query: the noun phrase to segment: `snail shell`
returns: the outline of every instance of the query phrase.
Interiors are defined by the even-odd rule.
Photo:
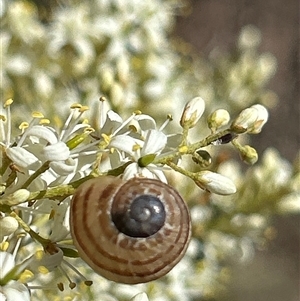
[[[185,202],[174,188],[158,180],[145,178],[133,178],[127,181],[109,176],[104,176],[87,181],[78,188],[71,202],[70,220],[71,232],[74,243],[82,259],[91,266],[94,271],[112,281],[130,284],[142,283],[157,279],[171,270],[182,258],[187,248],[191,233],[191,228],[189,212]]]

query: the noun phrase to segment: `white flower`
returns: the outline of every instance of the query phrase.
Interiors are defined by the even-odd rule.
[[[127,166],[124,172],[123,178],[128,179],[138,175],[150,178],[156,178],[166,182],[166,179],[161,169],[160,169],[155,165],[151,163],[158,154],[165,148],[167,141],[167,136],[163,133],[157,130],[152,129],[145,131],[145,141],[133,138],[129,136],[120,135],[113,138],[110,144],[110,146],[122,152],[125,152],[126,154],[125,158],[134,162]],[[151,155],[148,158],[147,155]],[[143,163],[142,160],[146,160]]]

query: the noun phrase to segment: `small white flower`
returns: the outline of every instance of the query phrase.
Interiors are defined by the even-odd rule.
[[[137,175],[146,177],[151,178],[156,178],[166,182],[166,179],[161,169],[155,165],[151,164],[151,158],[149,163],[147,160],[144,167],[139,160],[146,157],[148,155],[153,155],[153,160],[166,146],[167,140],[167,136],[163,133],[157,130],[150,129],[145,131],[145,141],[122,135],[114,137],[111,142],[110,146],[126,153],[128,155],[124,159],[135,161],[127,166],[125,170],[123,175],[124,179],[128,179],[133,177]]]

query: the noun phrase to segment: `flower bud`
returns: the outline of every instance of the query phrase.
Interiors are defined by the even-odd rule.
[[[277,211],[281,214],[299,214],[300,212],[300,197],[299,193],[295,192],[294,192],[283,198],[276,206]]]
[[[252,147],[248,145],[246,145],[241,149],[240,150],[240,154],[243,161],[248,164],[252,165],[257,162],[258,158],[258,155],[256,150]]]
[[[2,240],[4,236],[7,236],[11,234],[17,230],[19,225],[16,219],[10,216],[5,216],[4,218],[0,217],[0,227],[1,231],[0,232],[0,241]]]
[[[261,132],[262,128],[267,121],[268,119],[268,114],[269,116],[267,109],[263,106],[259,104],[256,104],[251,107],[257,109],[258,113],[258,116],[256,121],[251,131],[248,132],[252,134],[257,134]]]
[[[242,133],[246,132],[252,134],[256,134],[260,132],[264,124],[267,122],[268,118],[268,112],[265,107],[259,104],[256,104],[242,111],[239,115],[233,122],[231,126],[231,128],[234,132],[238,133]]]
[[[198,121],[201,117],[203,113],[205,108],[205,104],[204,100],[200,97],[195,97],[190,101],[186,104],[181,117],[180,124],[183,127],[191,128],[195,126]]]
[[[223,126],[227,125],[230,119],[230,116],[228,111],[223,109],[218,109],[208,116],[208,125],[211,130],[214,131]]]
[[[227,195],[232,194],[236,192],[236,188],[233,182],[228,178],[217,173],[216,173],[209,171],[202,171],[198,173],[197,174],[197,179],[195,179],[195,183],[200,187],[210,192],[215,193],[221,195]]]
[[[252,127],[257,120],[258,116],[258,110],[255,108],[251,107],[251,108],[244,109],[232,123],[231,125],[231,129],[235,132],[238,133],[242,133],[247,132],[249,128],[253,128]]]
[[[212,160],[210,155],[207,151],[203,150],[199,150],[193,154],[192,159],[195,163],[203,167],[206,167],[210,165]]]
[[[2,204],[10,206],[17,205],[23,203],[27,201],[30,195],[30,193],[28,190],[24,189],[20,189],[9,195],[8,196],[3,198],[0,200],[0,204]]]

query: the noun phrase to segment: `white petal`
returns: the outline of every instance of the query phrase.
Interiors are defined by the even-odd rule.
[[[7,252],[0,251],[0,258],[1,274],[1,278],[5,276],[15,265],[15,263],[14,256],[11,254]]]
[[[149,300],[146,293],[142,292],[143,293],[140,293],[134,296],[130,301],[149,301]]]
[[[168,182],[166,177],[163,171],[156,166],[157,165],[149,164],[146,169],[147,169],[152,173],[154,177],[153,178],[157,179],[167,184]]]
[[[65,143],[60,141],[60,142],[50,145],[44,147],[44,153],[46,160],[51,161],[62,161],[68,159],[68,158],[70,155],[70,151],[66,144]]]
[[[141,140],[132,138],[132,137],[125,135],[118,135],[120,136],[113,137],[110,143],[110,147],[113,147],[121,151],[123,151],[132,156],[136,155],[135,154],[134,150],[133,152],[133,147],[138,144],[139,145],[142,147],[144,144],[145,143]]]
[[[264,125],[268,120],[269,115],[267,109],[263,106],[259,104],[255,104],[257,105],[253,105],[252,107],[258,110],[258,114],[257,121],[253,128],[251,132],[253,134],[257,134],[261,132],[262,128]]]
[[[45,266],[50,272],[58,266],[60,266],[63,259],[63,252],[60,248],[56,248],[57,252],[53,254],[45,253],[43,253],[43,257],[39,260],[35,261],[29,265],[33,269],[37,266]]]
[[[143,156],[147,154],[156,154],[161,152],[164,148],[167,142],[167,136],[163,133],[159,131],[155,130],[150,130],[146,132],[146,136],[145,143],[142,149],[142,156]]]
[[[139,115],[136,115],[134,119],[138,121],[140,125],[143,130],[154,129],[156,128],[156,123],[154,119],[150,116],[148,115],[143,114]]]
[[[107,113],[106,121],[105,122],[101,130],[101,133],[110,134],[122,124],[123,122],[122,118],[116,113],[114,111],[110,110]]]
[[[76,163],[73,159],[69,158],[73,161],[69,162],[61,161],[54,161],[50,163],[50,167],[58,174],[64,176],[68,175],[74,172],[76,167]]]
[[[38,168],[41,164],[37,157],[22,147],[11,147],[6,150],[7,155],[17,166],[34,170]]]
[[[1,293],[7,298],[3,300],[10,301],[30,301],[30,294],[28,288],[23,284],[17,281],[10,281],[8,284],[2,287],[1,288]]]
[[[133,163],[129,165],[128,165],[124,171],[122,178],[125,180],[127,180],[134,177],[138,175],[139,173],[140,168],[137,163]]]
[[[52,130],[50,130],[50,128],[43,126],[37,125],[35,126],[34,126],[26,132],[26,135],[33,136],[40,138],[41,138],[47,141],[51,144],[57,143],[58,139]]]

